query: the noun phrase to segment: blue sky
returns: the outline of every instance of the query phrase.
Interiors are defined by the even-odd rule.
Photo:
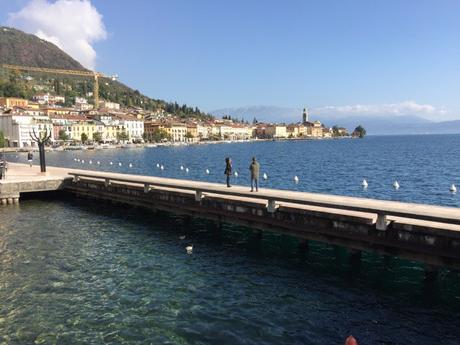
[[[122,81],[150,96],[195,105],[208,111],[219,108],[259,105],[320,108],[339,112],[399,114],[411,112],[421,116],[437,119],[460,118],[460,0],[425,1],[421,0],[349,1],[339,0],[333,1],[207,0],[123,1],[91,0],[90,4],[102,17],[101,24],[106,34],[89,40],[97,55],[96,70],[119,74]],[[28,19],[12,19],[11,13],[16,13],[33,3],[37,6],[48,6],[56,1],[49,0],[0,0],[0,22],[33,32],[37,30],[37,23],[27,23]],[[74,10],[72,16],[80,16]]]

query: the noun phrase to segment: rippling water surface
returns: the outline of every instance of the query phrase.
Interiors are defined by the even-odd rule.
[[[224,158],[230,155],[240,176],[232,182],[249,186],[249,166],[251,157],[255,155],[261,163],[261,174],[265,173],[269,176],[266,181],[262,180],[261,185],[266,187],[397,200],[456,206],[460,206],[460,195],[449,193],[449,188],[453,183],[460,187],[460,135],[419,135],[417,136],[392,136],[368,137],[363,140],[323,140],[245,143],[205,145],[182,147],[55,152],[47,153],[47,161],[50,165],[131,173],[138,174],[192,179],[216,182],[224,182]],[[13,160],[26,162],[26,153],[9,156]],[[368,180],[369,186],[366,191],[360,186],[363,179]],[[396,179],[402,187],[396,191],[391,186]],[[74,162],[75,157],[84,160],[85,164]],[[164,165],[164,172],[157,168],[157,163]],[[190,169],[188,173],[180,169],[181,165]],[[294,178],[297,174],[300,183],[294,184]],[[38,165],[38,153],[34,157]],[[210,170],[209,176],[205,172],[206,168]],[[134,164],[131,169],[129,163]]]
[[[359,268],[350,264],[345,250],[314,243],[307,255],[299,255],[295,239],[268,233],[261,242],[256,240],[249,229],[227,226],[220,233],[212,223],[195,219],[190,224],[175,216],[66,198],[58,200],[41,198],[22,200],[19,206],[0,207],[0,343],[13,344],[269,344],[342,344],[347,334],[354,334],[362,344],[460,344],[460,278],[457,272],[444,270],[435,285],[423,284],[423,266],[407,261],[365,253]],[[265,186],[414,201],[459,206],[458,196],[448,193],[449,184],[458,182],[460,136],[428,136],[423,137],[385,137],[356,140],[208,145],[195,147],[96,151],[90,152],[59,152],[48,154],[48,164],[77,167],[74,157],[101,162],[100,169],[176,177],[187,176],[178,168],[181,164],[190,168],[189,178],[214,181],[222,181],[224,156],[231,155],[240,174],[239,183],[247,183],[247,165],[251,156],[256,153],[269,177]],[[370,188],[365,192],[360,189],[361,178],[368,178]],[[392,192],[391,184],[394,179],[400,180],[401,190]],[[193,255],[187,255],[184,247],[190,244],[194,246]],[[155,168],[156,161],[165,164],[165,170],[161,172]],[[294,174],[302,180],[297,186],[291,182]],[[110,161],[123,163],[122,168],[108,165]],[[206,168],[211,170],[210,176],[203,173]]]

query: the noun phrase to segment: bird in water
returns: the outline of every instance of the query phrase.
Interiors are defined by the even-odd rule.
[[[187,237],[184,235],[183,235],[179,236],[180,241],[181,240],[183,240]]]
[[[97,165],[100,165],[100,161],[97,161]]]
[[[206,174],[210,174],[210,173],[209,169],[206,169]]]
[[[457,189],[455,185],[456,184],[452,184],[450,188],[450,190],[452,193],[456,193]]]
[[[299,183],[299,179],[297,175],[295,176],[294,177],[294,181],[297,185]]]
[[[164,166],[162,164],[160,167],[161,170],[164,170]]]
[[[362,182],[362,186],[363,188],[367,188],[368,187],[368,183],[366,179],[365,178]]]
[[[180,167],[180,170],[184,170],[184,166],[182,164]]]
[[[263,175],[263,179],[266,180],[268,179],[268,176],[265,172]]]
[[[393,184],[393,188],[397,190],[398,188],[399,190],[400,186],[398,182],[399,181],[395,181]]]
[[[189,168],[187,168],[185,170],[187,174],[189,172]]]
[[[113,165],[113,162],[110,162],[110,165]]]
[[[235,177],[237,178],[239,175],[237,171],[235,171],[234,174]]]
[[[117,164],[120,166],[122,166],[122,163],[120,162]]]
[[[156,165],[157,168],[160,168],[160,164],[158,162]]]
[[[129,163],[129,167],[132,168],[133,167],[132,163]]]
[[[192,254],[193,250],[193,245],[190,245],[185,248],[187,253],[188,254]]]

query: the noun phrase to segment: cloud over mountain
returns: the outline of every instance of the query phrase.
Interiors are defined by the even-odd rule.
[[[31,0],[27,5],[17,12],[9,14],[8,25],[18,28],[55,44],[81,63],[83,66],[94,70],[96,63],[96,52],[93,46],[95,42],[106,39],[107,33],[103,21],[102,16],[91,3],[90,0],[59,0],[52,2],[45,0]]]

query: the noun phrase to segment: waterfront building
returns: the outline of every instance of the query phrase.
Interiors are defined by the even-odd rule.
[[[0,128],[8,142],[8,146],[22,148],[31,147],[35,147],[36,143],[32,139],[30,135],[34,130],[37,134],[46,130],[51,133],[51,140],[54,140],[53,125],[49,117],[45,115],[29,115],[25,113],[15,112],[8,112],[0,115]]]
[[[58,140],[59,138],[59,133],[62,129],[69,139],[73,139],[72,130],[73,125],[86,120],[87,119],[83,116],[71,114],[53,114],[49,116],[52,122],[53,126],[53,134],[55,139]]]
[[[182,123],[169,123],[164,126],[164,129],[172,139],[172,141],[177,142],[185,142],[186,140],[187,127],[186,124]]]
[[[265,134],[267,138],[286,138],[288,137],[287,130],[287,126],[282,124],[271,124],[266,126],[265,130]]]

